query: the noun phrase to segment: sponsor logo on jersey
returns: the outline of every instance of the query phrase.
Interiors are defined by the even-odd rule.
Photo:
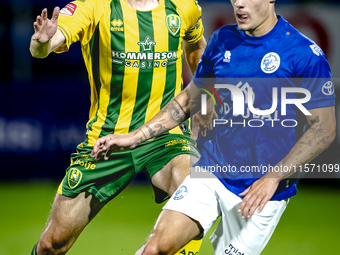
[[[174,197],[172,198],[175,200],[179,200],[185,197],[186,195],[187,197],[188,191],[188,190],[186,186],[182,185],[175,193]]]
[[[91,164],[91,159],[87,159],[83,157],[85,156],[82,156],[83,160],[81,159],[77,159],[74,163],[74,165],[78,165],[84,167],[85,169],[89,169],[94,170],[96,168],[96,164],[92,163]]]
[[[155,46],[156,44],[156,42],[152,40],[151,40],[149,36],[146,36],[145,40],[143,41],[141,41],[137,43],[138,45],[143,47],[143,51],[150,51],[152,50],[152,46]]]
[[[324,55],[323,54],[323,53],[321,49],[318,45],[314,44],[312,45],[310,45],[310,47],[315,55],[320,56]]]
[[[190,146],[183,146],[182,149],[182,151],[191,151],[191,150]]]
[[[330,95],[334,94],[334,87],[332,81],[329,81],[325,83],[322,88],[322,93],[325,95]]]
[[[267,53],[263,58],[261,62],[261,68],[264,73],[273,73],[279,68],[280,64],[280,57],[277,53],[273,52],[269,52],[271,53]]]
[[[244,253],[243,253],[238,249],[231,244],[229,244],[229,246],[225,249],[224,254],[231,254],[240,255],[244,255]]]
[[[179,144],[190,144],[190,142],[186,140],[172,140],[170,141],[165,144],[165,147],[171,146]]]
[[[229,51],[225,51],[223,62],[225,62],[229,63],[231,59],[231,52]]]
[[[136,43],[141,47],[141,52],[124,52],[112,50],[111,52],[112,58],[112,62],[116,64],[123,65],[127,67],[146,69],[158,68],[162,67],[166,67],[170,65],[176,64],[177,58],[177,51],[154,52],[153,46],[155,46],[156,42],[152,40],[150,36],[146,36],[144,40]]]
[[[124,27],[122,27],[123,23],[123,21],[119,19],[114,19],[113,21],[112,19],[111,26],[110,30],[113,31],[124,31]]]
[[[60,10],[60,14],[71,16],[73,16],[75,13],[77,8],[77,4],[73,3],[68,3],[65,7]]]
[[[80,182],[82,178],[82,172],[75,168],[71,168],[69,171],[68,176],[68,184],[71,189],[73,189],[73,188],[77,187]]]
[[[167,27],[171,34],[175,36],[179,31],[181,26],[181,20],[179,16],[175,14],[171,14],[166,16],[166,23]]]

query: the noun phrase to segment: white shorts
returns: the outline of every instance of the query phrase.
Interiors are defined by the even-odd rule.
[[[286,200],[276,201],[269,201],[265,206],[261,213],[255,212],[250,219],[242,219],[238,209],[242,199],[229,191],[225,187],[214,175],[209,173],[209,178],[190,178],[189,175],[173,195],[163,209],[173,210],[184,214],[199,222],[203,228],[205,234],[221,215],[221,221],[210,238],[215,251],[215,255],[229,254],[236,255],[256,255],[261,253],[269,240],[274,230],[288,203]]]

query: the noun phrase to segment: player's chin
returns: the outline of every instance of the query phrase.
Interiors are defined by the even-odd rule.
[[[238,25],[238,29],[242,31],[249,31],[250,30],[250,26],[247,24],[241,23],[237,23]]]

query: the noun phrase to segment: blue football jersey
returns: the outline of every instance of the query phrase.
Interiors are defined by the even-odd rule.
[[[284,158],[302,135],[309,109],[333,106],[335,102],[334,88],[331,79],[331,74],[327,59],[321,49],[311,40],[303,35],[279,15],[278,21],[274,28],[266,35],[259,37],[253,37],[238,29],[237,25],[227,25],[217,30],[211,37],[197,69],[193,80],[196,86],[207,89],[214,87],[222,103],[218,110],[218,120],[216,120],[211,139],[206,141],[200,148],[201,152],[201,158],[194,167],[202,167],[212,172],[217,176],[227,189],[237,195],[243,191]],[[296,174],[289,179],[281,181],[277,190],[272,199],[277,200],[285,199],[296,194]],[[244,97],[240,97],[237,91],[242,93]],[[232,91],[231,86],[236,89]]]

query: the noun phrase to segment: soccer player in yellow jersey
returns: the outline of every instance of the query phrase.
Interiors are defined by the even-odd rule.
[[[182,77],[183,46],[190,69],[193,73],[206,45],[203,35],[203,26],[201,20],[201,9],[195,0],[79,0],[67,4],[63,9],[55,8],[51,19],[47,19],[47,9],[43,10],[34,23],[35,31],[31,39],[30,50],[33,57],[46,58],[53,51],[57,53],[67,51],[72,43],[80,41],[91,89],[91,103],[86,138],[77,148],[77,153],[71,154],[71,164],[57,192],[46,227],[31,254],[65,254],[71,247],[81,232],[106,203],[119,194],[135,177],[141,171],[145,172],[151,180],[155,192],[156,202],[161,202],[175,191],[189,173],[190,155],[200,157],[190,136],[189,122],[184,122],[179,126],[155,138],[144,142],[132,150],[119,152],[110,155],[108,160],[91,158],[92,148],[98,138],[110,134],[126,134],[137,129],[152,117],[175,96],[181,92],[183,84]]]

